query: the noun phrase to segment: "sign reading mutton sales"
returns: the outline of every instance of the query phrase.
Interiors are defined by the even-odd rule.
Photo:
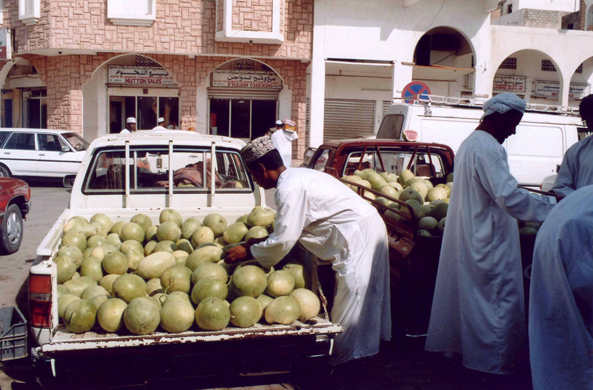
[[[0,59],[12,59],[12,43],[11,39],[10,30],[8,29],[0,29]]]
[[[244,88],[282,88],[282,82],[279,76],[273,72],[259,71],[227,70],[214,70],[212,77],[212,87],[219,87]]]
[[[507,92],[526,92],[526,76],[512,76],[498,75],[494,77],[493,88],[494,91]]]
[[[534,80],[534,88],[533,95],[538,98],[557,99],[560,92],[560,81],[542,80]],[[569,99],[574,100],[581,99],[590,94],[591,89],[591,85],[588,83],[571,82],[569,90]]]
[[[173,77],[165,68],[159,67],[120,66],[109,66],[108,71],[108,83],[113,84],[150,84],[175,85],[176,83]]]

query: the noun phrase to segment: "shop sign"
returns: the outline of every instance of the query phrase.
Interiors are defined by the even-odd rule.
[[[282,88],[282,83],[281,78],[273,72],[259,71],[226,70],[225,70],[215,70],[213,73],[212,87],[245,88]]]
[[[580,100],[584,98],[590,94],[591,92],[591,84],[588,83],[572,82],[570,84],[569,94],[569,98],[573,100]]]
[[[12,54],[11,39],[10,30],[8,29],[0,29],[0,59],[12,59]]]
[[[526,92],[526,76],[510,76],[498,75],[494,77],[493,89],[494,91],[505,92]]]
[[[176,83],[173,77],[165,68],[159,67],[120,66],[109,66],[108,71],[108,83],[113,84],[152,84],[175,85]]]
[[[560,81],[540,80],[536,80],[534,83],[534,91],[533,96],[541,98],[546,98],[557,99],[560,93]],[[581,99],[590,94],[590,84],[588,83],[571,82],[569,89],[569,98],[573,100]]]

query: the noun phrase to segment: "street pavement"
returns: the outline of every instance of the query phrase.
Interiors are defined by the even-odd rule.
[[[233,384],[235,390],[242,389],[254,390],[311,389],[366,390],[377,389],[428,390],[515,390],[531,390],[531,378],[528,370],[512,376],[497,376],[479,373],[463,368],[459,358],[447,359],[438,354],[423,352],[424,338],[399,338],[388,343],[384,343],[379,354],[373,357],[350,362],[332,369],[328,367],[323,370],[324,375],[313,377],[304,373],[288,378],[270,378],[258,386],[245,387],[247,382]],[[68,204],[69,192],[58,183],[30,183],[32,188],[32,209],[24,225],[24,239],[20,250],[14,255],[0,257],[0,306],[17,305],[27,316],[27,298],[26,283],[29,267],[35,257],[35,250],[57,218]],[[0,390],[40,390],[39,386],[35,383],[28,358],[12,362],[0,364]],[[140,387],[136,386],[128,389],[161,389],[165,387],[172,390],[187,390],[205,388],[200,380],[184,380],[177,383],[168,382],[160,383],[151,383]],[[268,190],[265,195],[268,207],[276,208],[273,197],[275,190]]]

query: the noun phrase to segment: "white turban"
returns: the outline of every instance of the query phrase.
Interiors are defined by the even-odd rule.
[[[484,104],[483,108],[484,114],[481,119],[483,120],[487,116],[496,112],[502,114],[503,114],[513,109],[518,111],[524,114],[526,107],[526,102],[513,93],[502,93],[489,100]]]

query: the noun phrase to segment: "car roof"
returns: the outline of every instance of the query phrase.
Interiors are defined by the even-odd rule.
[[[325,146],[334,148],[338,148],[344,146],[375,146],[386,147],[393,146],[408,147],[411,149],[418,147],[425,147],[450,149],[448,145],[433,143],[411,142],[407,141],[384,139],[341,139],[339,140],[333,140],[325,142],[321,147]]]
[[[69,133],[74,132],[70,130],[50,129],[26,128],[0,128],[0,131],[15,132],[30,132],[43,133],[58,134]]]
[[[210,147],[214,141],[219,146],[223,146],[241,150],[246,144],[243,140],[228,137],[209,135],[189,131],[177,130],[159,131],[143,130],[132,133],[124,134],[111,134],[95,139],[91,144],[90,148],[110,146],[124,146],[127,140],[132,145],[140,145],[144,146],[151,145],[165,145],[172,141],[174,145],[186,145],[205,146]]]

